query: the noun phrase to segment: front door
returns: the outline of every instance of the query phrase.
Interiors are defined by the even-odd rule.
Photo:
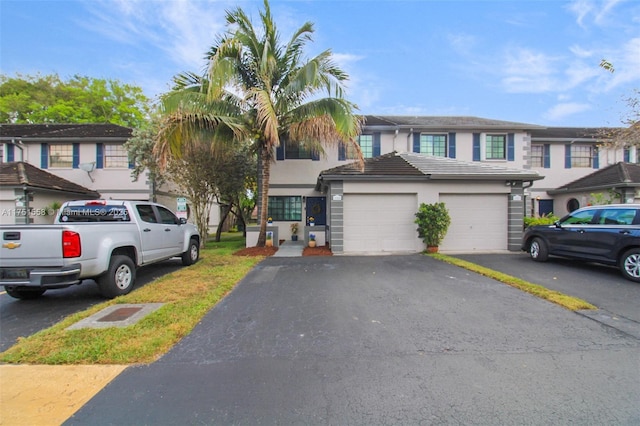
[[[306,197],[306,224],[309,226],[310,218],[314,218],[314,225],[326,225],[326,197]]]

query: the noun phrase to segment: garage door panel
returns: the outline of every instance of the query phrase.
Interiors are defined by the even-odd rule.
[[[508,197],[504,194],[440,194],[440,201],[445,203],[451,217],[451,225],[441,246],[442,251],[469,251],[506,250],[508,237]]]
[[[417,194],[344,194],[344,253],[393,252],[413,252],[421,250],[417,236],[416,226],[413,222],[415,213],[417,209]]]

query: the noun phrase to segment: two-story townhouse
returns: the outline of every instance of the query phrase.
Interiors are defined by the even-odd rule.
[[[367,116],[358,142],[366,160],[363,170],[353,167],[354,155],[340,145],[327,149],[325,157],[306,151],[297,143],[285,143],[277,149],[276,162],[272,169],[269,194],[269,214],[280,238],[288,239],[290,223],[296,222],[305,227],[305,242],[310,232],[315,234],[320,244],[328,241],[335,253],[345,254],[395,252],[416,252],[425,248],[418,238],[413,219],[420,203],[445,201],[452,217],[452,224],[440,250],[447,251],[504,250],[519,248],[525,204],[525,190],[542,177],[537,171],[528,169],[524,153],[530,145],[530,132],[541,127],[535,125],[471,117],[433,117]],[[253,245],[257,237],[248,235],[247,245]],[[310,227],[310,218],[314,218],[314,225]]]
[[[124,144],[132,135],[132,130],[126,127],[110,124],[0,124],[0,142],[2,146],[2,163],[21,162],[34,166],[51,175],[100,194],[101,198],[149,200],[151,194],[149,185],[144,178],[132,183],[131,175],[131,165]],[[31,209],[41,209],[49,205],[51,196],[47,197],[42,193],[36,198],[33,190],[25,200]],[[54,196],[54,202],[61,203],[70,199],[78,198],[78,194],[59,191]],[[10,209],[12,203],[25,204],[10,194],[4,194],[1,204],[3,208]],[[32,223],[44,223],[47,219],[34,215],[29,218]]]
[[[0,209],[7,214],[0,214],[0,223],[24,223],[25,217],[16,217],[15,212],[23,212],[26,205],[34,214],[28,214],[30,223],[47,223],[52,219],[38,214],[53,204],[84,197],[95,198],[96,194],[105,199],[148,200],[154,199],[176,211],[178,206],[178,198],[185,198],[170,181],[160,188],[154,188],[144,173],[136,182],[131,178],[132,165],[124,145],[132,135],[132,129],[112,124],[0,124],[0,163],[23,163],[32,166],[15,170],[28,170],[38,184],[29,183],[28,179],[15,179],[14,168],[6,168],[7,179],[13,183],[0,188]],[[214,204],[210,218],[211,228],[215,230],[219,216],[218,206]],[[48,181],[43,176],[50,176],[48,186],[41,183]],[[39,173],[34,171],[32,167],[40,169]]]
[[[626,167],[615,168],[610,171],[620,170],[615,176],[608,172],[606,179],[598,178],[581,181],[593,174],[600,175],[600,171],[622,163],[638,163],[638,151],[636,147],[622,148],[609,148],[602,146],[600,134],[608,134],[610,129],[564,127],[532,128],[530,147],[524,151],[525,167],[534,170],[545,176],[544,180],[537,182],[529,189],[527,211],[532,216],[552,213],[558,216],[562,216],[578,208],[599,202],[593,197],[602,197],[603,201],[620,202],[633,202],[640,197],[632,190],[639,182],[633,182],[633,173],[625,175]],[[589,184],[594,181],[600,183],[596,185]],[[574,182],[580,183],[576,185],[570,185]]]

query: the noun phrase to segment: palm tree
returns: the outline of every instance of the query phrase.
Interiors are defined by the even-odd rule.
[[[208,53],[208,70],[205,78],[198,79],[193,75],[182,75],[180,91],[166,99],[165,106],[169,119],[159,146],[160,151],[168,155],[179,155],[181,145],[191,139],[192,132],[210,132],[213,147],[250,139],[259,157],[260,232],[257,246],[265,246],[269,183],[271,166],[275,159],[275,149],[286,140],[303,144],[315,153],[324,154],[324,147],[341,143],[351,145],[362,161],[362,156],[355,138],[360,131],[361,120],[355,113],[356,106],[344,98],[344,84],[349,77],[332,60],[332,52],[327,50],[312,58],[304,60],[304,49],[314,31],[313,24],[307,22],[296,31],[287,44],[282,44],[271,14],[269,3],[264,0],[264,11],[260,12],[261,26],[258,30],[240,7],[227,13],[228,32],[217,40]]]

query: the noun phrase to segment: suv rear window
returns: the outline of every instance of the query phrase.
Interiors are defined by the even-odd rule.
[[[61,211],[59,221],[64,222],[129,222],[131,219],[126,207],[122,205],[88,205],[84,206],[80,205],[78,206],[67,206]]]

